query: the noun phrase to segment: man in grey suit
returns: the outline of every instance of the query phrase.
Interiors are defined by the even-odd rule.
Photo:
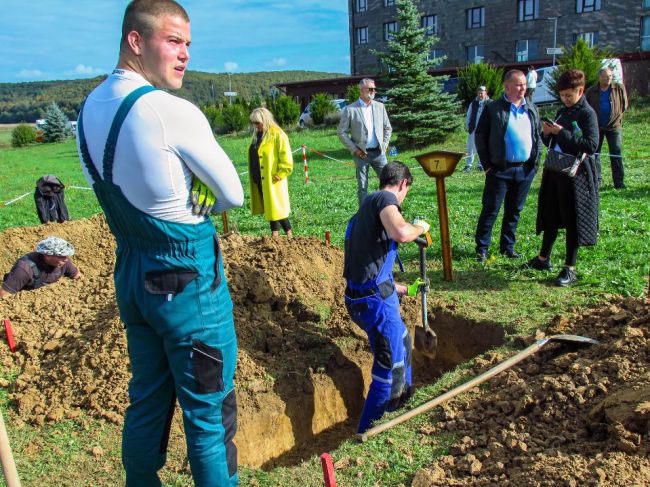
[[[343,110],[337,133],[340,140],[350,151],[354,157],[358,187],[358,201],[360,206],[368,191],[368,172],[371,165],[378,178],[382,169],[387,163],[386,153],[392,132],[387,113],[383,104],[374,100],[376,89],[374,80],[365,77],[359,82],[360,92],[360,99],[349,105]]]

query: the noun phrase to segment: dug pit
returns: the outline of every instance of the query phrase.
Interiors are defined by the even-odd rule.
[[[232,294],[239,347],[236,381],[239,412],[237,440],[240,464],[264,468],[295,463],[311,455],[334,448],[340,441],[353,435],[370,379],[371,355],[364,332],[349,320],[342,298],[342,251],[316,239],[253,237],[231,234],[222,239],[225,267]],[[9,387],[17,419],[37,424],[79,417],[83,412],[120,424],[126,407],[129,370],[124,331],[115,305],[112,272],[114,261],[114,242],[102,216],[54,226],[12,229],[0,234],[0,272],[7,272],[16,258],[30,251],[38,240],[52,233],[73,242],[78,251],[74,259],[84,275],[80,280],[62,280],[57,284],[0,301],[0,318],[10,318],[19,347],[17,354],[4,354],[3,367],[18,374],[16,381],[0,384]],[[439,339],[438,357],[432,362],[414,351],[414,376],[417,383],[429,382],[443,372],[504,342],[504,328],[489,322],[473,322],[431,308],[428,318]],[[403,316],[412,329],[419,322],[420,312],[417,299],[404,299]]]

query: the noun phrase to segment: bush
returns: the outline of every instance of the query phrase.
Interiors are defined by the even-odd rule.
[[[236,132],[245,129],[249,123],[249,116],[244,106],[240,104],[233,104],[231,105],[227,105],[223,110],[223,129],[227,132]]]
[[[349,104],[353,103],[359,99],[360,97],[360,88],[358,84],[353,84],[355,85],[349,85],[346,90],[346,103]]]
[[[12,137],[11,141],[12,147],[23,147],[36,141],[36,130],[33,126],[26,124],[22,123],[14,128],[12,132]]]
[[[476,97],[476,93],[479,86],[485,86],[491,99],[497,99],[503,94],[503,80],[504,72],[503,68],[498,68],[489,64],[481,63],[475,63],[463,68],[458,71],[458,76],[457,95],[466,108]]]
[[[48,108],[45,115],[45,122],[43,128],[43,136],[45,142],[58,142],[72,136],[72,132],[69,119],[57,104],[53,102]]]
[[[310,115],[314,125],[320,125],[324,123],[325,117],[328,113],[334,112],[336,109],[333,104],[331,96],[325,93],[318,93],[312,96]]]
[[[224,123],[223,114],[223,110],[216,106],[206,106],[203,111],[213,131],[217,132],[223,129]]]
[[[328,126],[338,126],[339,123],[341,118],[342,112],[343,111],[336,110],[332,112],[327,114],[326,114],[323,121],[323,125]]]
[[[283,96],[276,97],[275,100],[270,100],[271,102],[268,106],[269,110],[272,112],[277,123],[282,126],[291,126],[297,123],[301,113],[300,106],[292,97],[281,95]]]
[[[575,45],[566,49],[564,54],[559,58],[558,65],[558,69],[553,72],[549,84],[550,90],[560,99],[557,83],[561,74],[571,69],[579,69],[585,74],[586,80],[586,88],[598,82],[598,72],[601,67],[601,59],[614,57],[612,51],[607,48],[589,47],[583,39],[578,39]]]

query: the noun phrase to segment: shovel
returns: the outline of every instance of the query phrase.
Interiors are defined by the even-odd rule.
[[[424,237],[418,237],[415,241],[419,248],[419,256],[420,278],[425,283],[421,288],[422,323],[422,327],[415,327],[415,348],[427,358],[434,359],[436,355],[437,343],[437,337],[434,331],[430,328],[428,323],[427,302],[427,293],[428,283],[426,275],[426,248],[432,243],[431,238],[427,231]]]
[[[553,336],[542,338],[523,350],[508,359],[467,382],[421,405],[416,408],[397,417],[387,422],[374,427],[361,434],[357,435],[363,443],[369,438],[406,421],[420,414],[426,412],[460,394],[486,381],[501,372],[510,368],[521,361],[537,352],[548,343],[552,342],[568,344],[575,348],[598,344],[598,341],[590,338],[576,335],[553,335]]]

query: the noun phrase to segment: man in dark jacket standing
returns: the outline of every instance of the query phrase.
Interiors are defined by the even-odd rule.
[[[600,153],[605,137],[608,143],[613,182],[615,189],[624,189],[624,172],[622,152],[622,143],[621,130],[623,114],[628,109],[628,99],[624,85],[613,81],[613,74],[610,68],[606,67],[599,70],[599,82],[588,89],[586,93],[586,100],[598,115],[599,137],[599,143],[597,152]]]
[[[527,85],[525,73],[518,70],[510,70],[504,77],[504,96],[489,103],[485,108],[480,118],[475,134],[476,148],[485,171],[486,178],[482,201],[482,208],[475,235],[477,261],[485,263],[491,239],[492,229],[501,206],[505,200],[500,240],[500,252],[509,258],[518,258],[519,254],[515,250],[515,235],[520,215],[534,177],[540,154],[540,144],[539,115],[535,105],[525,100]]]

